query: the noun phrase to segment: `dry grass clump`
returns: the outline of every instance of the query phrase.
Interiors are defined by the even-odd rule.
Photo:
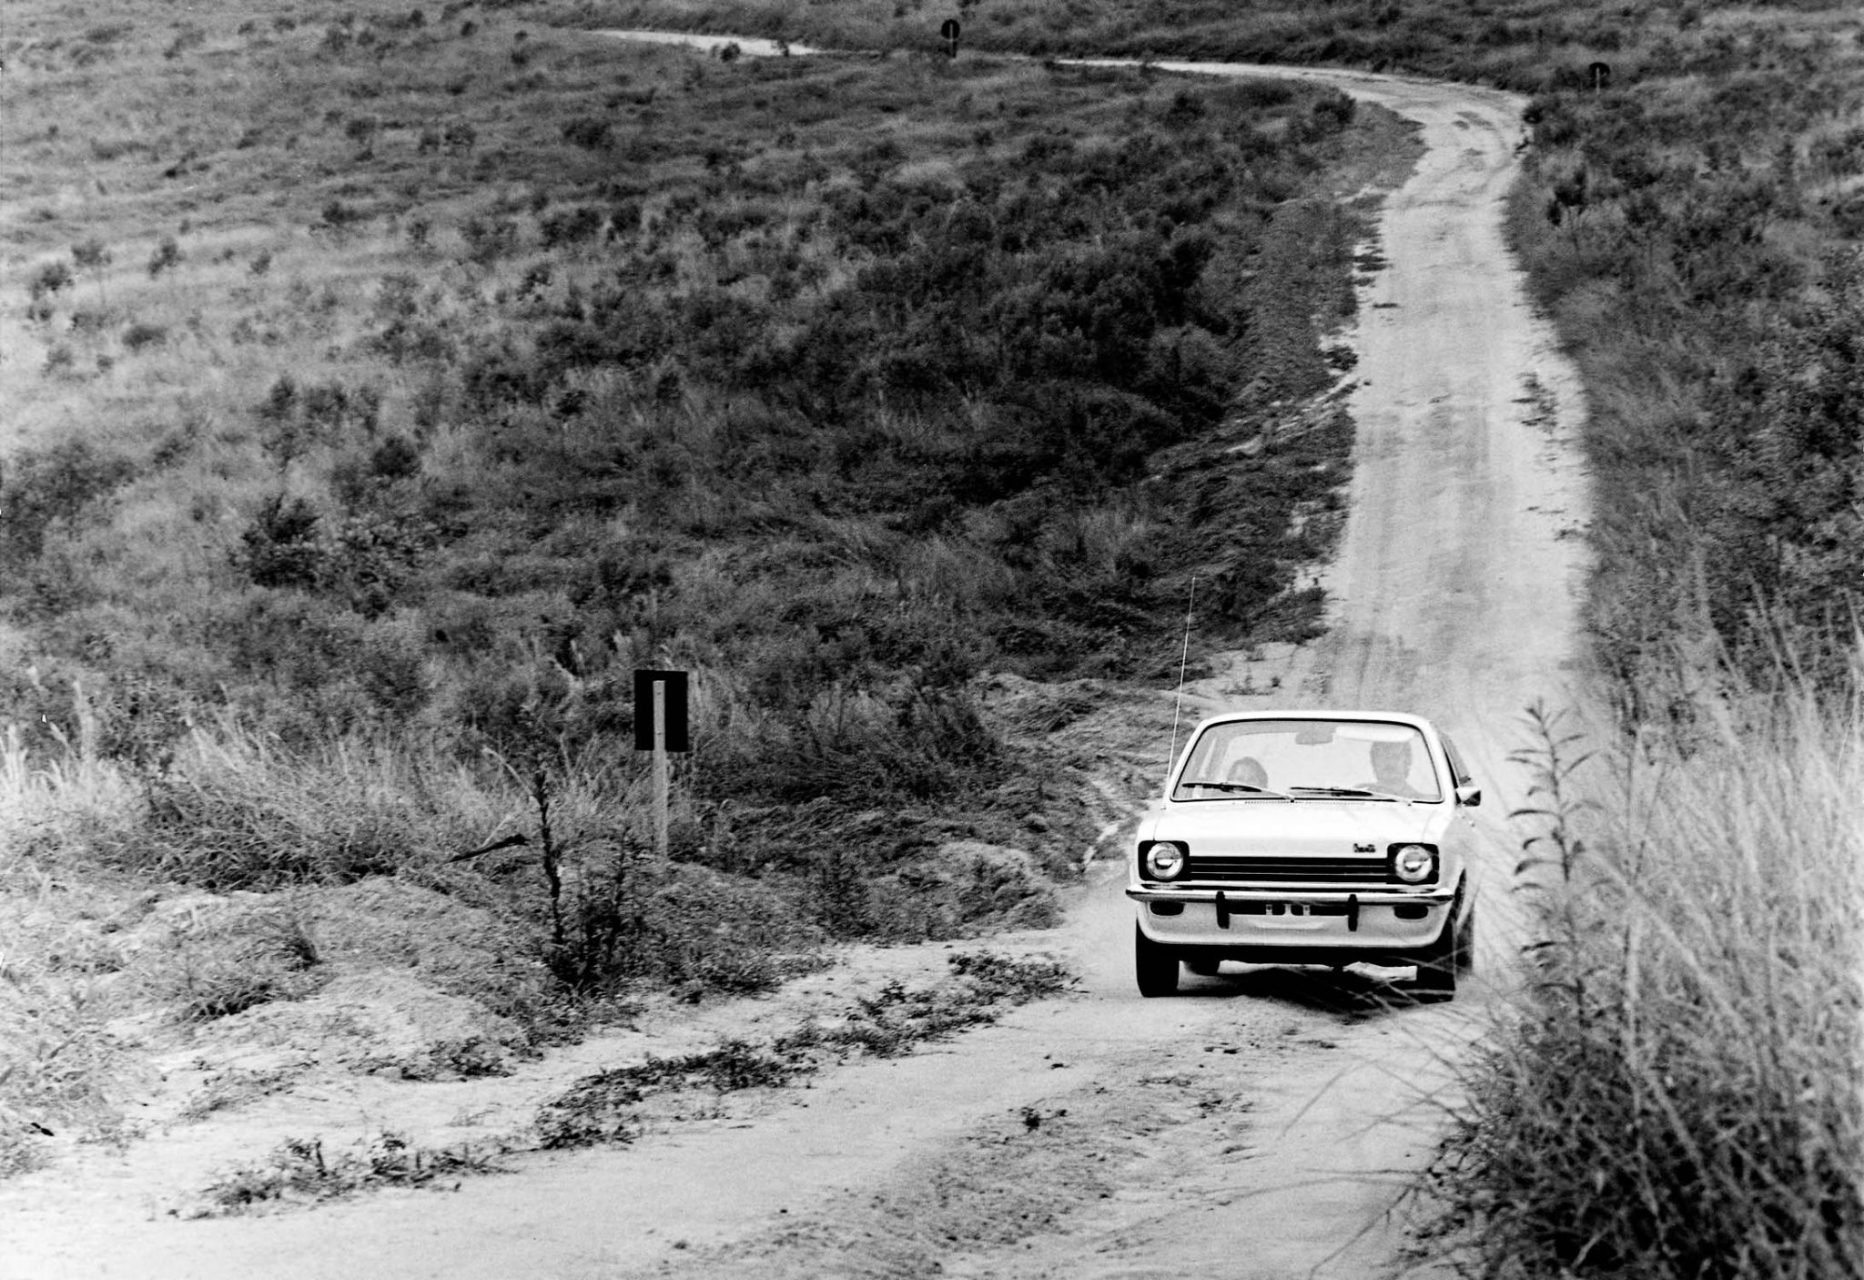
[[[181,917],[170,923],[173,958],[153,975],[157,998],[164,1000],[176,1017],[188,1022],[207,1022],[275,1001],[301,999],[318,989],[328,977],[314,927],[302,901],[255,907],[234,906],[227,910],[222,899],[203,913]]]
[[[93,1140],[118,1140],[128,1134],[120,1104],[133,1075],[132,1064],[115,1043],[107,1023],[125,1007],[112,996],[111,974],[126,962],[91,925],[63,917],[16,880],[10,880],[0,900],[0,1024],[0,1179],[35,1168],[43,1162],[47,1140],[74,1130]]]
[[[111,860],[209,890],[272,888],[302,882],[344,882],[432,863],[483,842],[484,835],[509,825],[518,814],[523,796],[490,769],[474,770],[421,749],[420,744],[381,737],[346,737],[311,750],[295,750],[228,718],[210,730],[195,728],[169,770],[149,782],[142,820],[111,852]]]
[[[322,1138],[288,1138],[263,1161],[239,1165],[222,1171],[208,1187],[190,1217],[214,1217],[271,1208],[318,1203],[384,1187],[418,1188],[436,1185],[457,1189],[460,1176],[501,1171],[494,1152],[474,1150],[470,1145],[448,1148],[427,1148],[412,1144],[404,1134],[386,1130],[346,1150],[326,1151]]]
[[[1541,826],[1524,867],[1540,909],[1525,1003],[1486,1044],[1471,1072],[1469,1105],[1440,1170],[1474,1226],[1484,1274],[1722,1278],[1857,1276],[1864,1267],[1864,1097],[1859,1035],[1864,1006],[1860,872],[1864,859],[1864,707],[1831,712],[1804,698],[1739,719],[1724,715],[1716,739],[1686,757],[1634,749],[1615,759],[1580,754],[1581,740],[1556,720],[1542,720],[1540,803],[1528,817]]]

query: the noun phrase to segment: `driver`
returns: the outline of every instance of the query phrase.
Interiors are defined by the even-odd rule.
[[[1412,751],[1411,743],[1404,741],[1389,742],[1379,741],[1370,746],[1370,761],[1375,780],[1362,788],[1407,798],[1419,798],[1424,794],[1409,783]]]

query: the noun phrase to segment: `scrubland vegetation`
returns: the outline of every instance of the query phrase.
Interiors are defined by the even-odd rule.
[[[1843,3],[1541,3],[1536,0],[1353,0],[1315,4],[997,5],[961,5],[967,46],[1040,53],[1334,62],[1492,83],[1530,96],[1525,176],[1512,197],[1510,235],[1586,384],[1594,564],[1585,614],[1607,722],[1538,757],[1552,812],[1524,817],[1534,856],[1557,851],[1555,884],[1543,884],[1537,982],[1472,1076],[1472,1104],[1450,1160],[1486,1274],[1847,1277],[1864,1273],[1860,1043],[1859,831],[1858,590],[1864,579],[1863,285],[1857,247],[1864,220],[1864,14]],[[926,44],[939,16],[926,6],[641,0],[576,11],[601,25],[707,25],[837,45]]]
[[[106,1026],[140,1008],[199,1023],[314,995],[349,966],[401,961],[549,1042],[657,987],[687,994],[766,991],[840,939],[927,939],[1040,922],[1112,804],[1050,735],[1096,703],[1050,680],[1146,681],[1172,664],[1193,574],[1203,645],[1306,635],[1320,600],[1295,579],[1336,530],[1351,426],[1322,400],[1348,358],[1328,335],[1348,316],[1364,208],[1337,203],[1406,144],[1331,91],[915,56],[757,60],[631,46],[543,23],[536,8],[448,4],[445,8],[228,9],[105,24],[45,5],[6,30],[3,347],[10,452],[0,463],[0,712],[9,724],[1,865],[9,984],[0,996],[8,1166],[31,1163],[34,1126],[114,1131],[110,1082],[135,1056]],[[632,750],[631,670],[651,665],[695,672],[695,749],[678,763],[670,865],[651,856],[645,770]],[[393,879],[372,918],[345,889]],[[440,944],[405,952],[412,919]],[[1266,450],[1233,448],[1297,421]]]
[[[1490,1042],[1444,1167],[1486,1274],[1843,1277],[1861,1274],[1860,1129],[1856,585],[1864,579],[1858,237],[1864,226],[1864,29],[1852,4],[1550,4],[1532,0],[963,5],[965,56],[928,61],[944,11],[923,4],[643,2],[204,15],[133,26],[27,11],[7,29],[4,375],[15,447],[3,473],[9,898],[7,1105],[110,1132],[108,1016],[155,883],[272,891],[380,875],[486,914],[478,993],[551,1035],[623,978],[756,989],[829,937],[957,932],[1041,907],[1032,869],[981,852],[913,917],[938,842],[959,834],[1056,864],[1080,835],[1032,735],[1080,713],[1067,696],[1003,698],[988,676],[1154,676],[1191,572],[1219,583],[1214,639],[1301,631],[1314,616],[1289,569],[1324,543],[1345,426],[1255,458],[1220,451],[1327,383],[1323,330],[1342,314],[1351,228],[1318,196],[1351,116],[1333,95],[991,62],[987,51],[1337,62],[1499,83],[1532,99],[1511,235],[1587,384],[1596,566],[1586,611],[1610,724],[1542,740],[1543,813],[1528,816],[1542,925],[1522,1006]],[[696,669],[706,733],[684,773],[674,869],[644,863],[621,677],[646,663]],[[267,896],[235,956],[203,954],[167,998],[191,1016],[306,989],[324,964],[298,917]],[[713,60],[602,44],[576,27],[682,26],[892,52],[886,60]],[[689,928],[775,902],[798,930],[773,949]],[[519,833],[531,842],[453,864],[445,859]],[[1314,304],[1262,322],[1296,288]]]

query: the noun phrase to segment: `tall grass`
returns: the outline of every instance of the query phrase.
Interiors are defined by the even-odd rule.
[[[90,828],[115,820],[133,805],[139,792],[131,774],[116,762],[102,758],[96,744],[97,722],[81,687],[75,689],[71,719],[75,732],[59,727],[55,736],[57,751],[32,751],[26,743],[22,726],[10,723],[0,734],[0,879],[15,869],[20,855],[55,832],[77,827]]]
[[[1524,1004],[1486,1044],[1472,1070],[1469,1105],[1442,1166],[1456,1197],[1472,1211],[1485,1274],[1668,1277],[1844,1277],[1864,1274],[1864,1098],[1859,1019],[1863,1013],[1864,703],[1832,708],[1803,693],[1756,709],[1723,704],[1709,717],[1714,737],[1687,757],[1648,748],[1586,756],[1581,739],[1556,720],[1542,720],[1540,802],[1524,818],[1539,826],[1524,867],[1539,909]]]
[[[312,750],[294,751],[228,715],[217,723],[192,729],[170,770],[149,783],[147,808],[135,833],[117,849],[124,863],[212,889],[269,888],[301,881],[337,882],[434,863],[512,829],[523,817],[523,793],[492,769],[467,767],[413,741],[358,735],[335,739]]]
[[[76,733],[56,756],[29,752],[16,725],[0,736],[0,1179],[37,1166],[43,1159],[40,1140],[76,1124],[101,1137],[122,1132],[123,1116],[113,1104],[113,1078],[123,1065],[106,1023],[122,1009],[109,995],[110,975],[123,964],[110,940],[96,930],[97,898],[86,886],[61,883],[34,856],[76,834],[91,835],[113,829],[136,798],[134,785],[116,765],[99,760],[92,746],[94,721],[79,701]]]

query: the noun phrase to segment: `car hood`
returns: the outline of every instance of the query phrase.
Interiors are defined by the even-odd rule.
[[[1251,800],[1182,803],[1158,806],[1144,818],[1137,833],[1140,840],[1167,839],[1186,843],[1195,853],[1240,855],[1272,853],[1282,856],[1351,854],[1357,845],[1372,844],[1381,855],[1388,844],[1402,842],[1439,843],[1456,812],[1451,803],[1415,804],[1369,801],[1300,800],[1296,801]]]

